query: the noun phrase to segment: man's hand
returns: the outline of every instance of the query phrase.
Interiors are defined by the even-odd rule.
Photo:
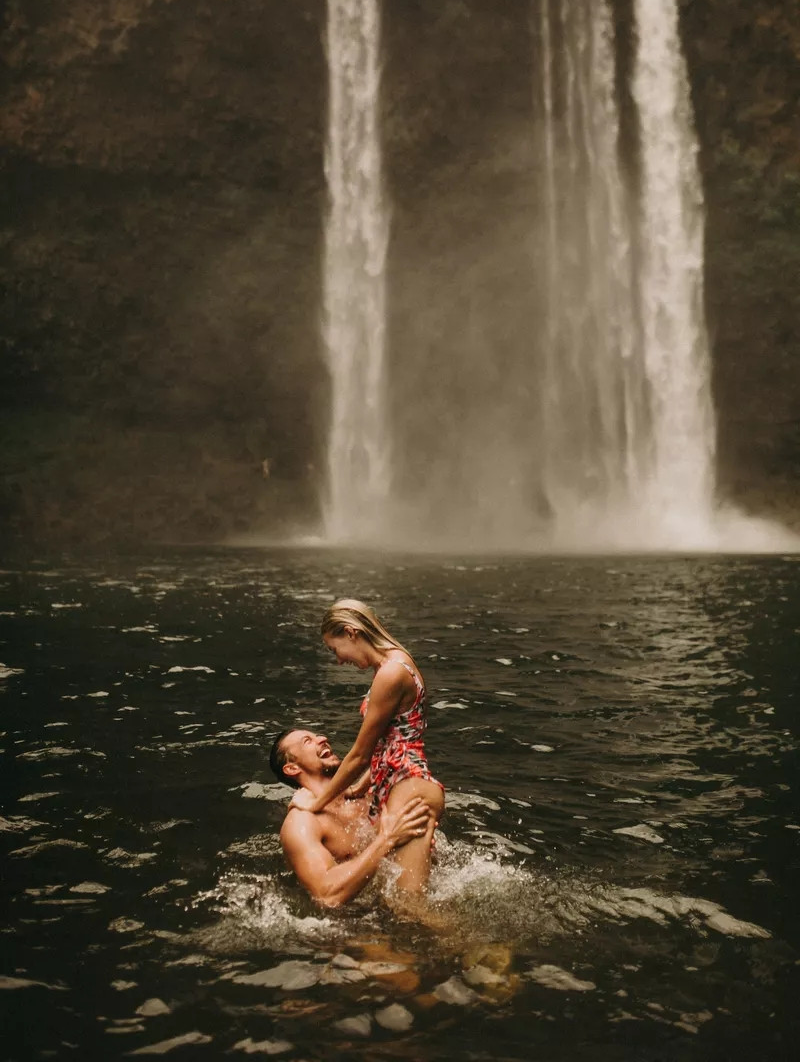
[[[392,851],[414,840],[426,839],[430,843],[437,820],[424,800],[418,796],[410,799],[396,811],[383,810],[375,836],[358,855],[338,863],[324,844],[325,825],[314,814],[298,816],[287,815],[281,830],[281,842],[289,862],[303,885],[315,900],[329,907],[336,907],[351,900],[374,875],[382,859]],[[313,794],[307,790],[298,790],[292,802],[293,807],[302,807],[313,802]]]
[[[315,798],[313,794],[310,790],[303,788],[299,788],[294,794],[290,803],[289,807],[304,810],[314,810]]]
[[[414,839],[421,837],[429,830],[432,814],[429,805],[425,803],[421,797],[417,796],[412,798],[396,812],[390,812],[386,809],[381,813],[378,830],[380,836],[390,843],[392,848],[399,848]]]

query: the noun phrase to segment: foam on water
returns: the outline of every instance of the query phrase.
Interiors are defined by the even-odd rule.
[[[732,938],[769,939],[770,933],[759,925],[736,918],[718,904],[699,897],[662,893],[652,887],[626,887],[603,881],[582,879],[580,875],[509,858],[514,846],[500,838],[494,848],[480,847],[464,841],[451,842],[443,835],[437,836],[436,859],[430,882],[429,910],[420,915],[419,924],[434,933],[427,949],[445,955],[489,942],[510,942],[517,953],[535,953],[538,949],[578,935],[588,940],[605,925],[627,925],[643,919],[655,926],[677,928],[694,936],[705,936],[708,930]],[[351,906],[331,914],[307,913],[308,901],[295,885],[288,887],[277,876],[230,872],[223,875],[215,888],[198,896],[192,906],[210,908],[224,916],[224,924],[211,931],[216,940],[229,940],[232,923],[256,935],[261,945],[277,951],[323,947],[360,938],[378,928],[407,936],[410,930],[392,914],[392,875],[388,871]]]
[[[298,915],[296,897],[290,896],[274,876],[231,872],[223,875],[215,888],[199,895],[192,906],[208,907],[256,932],[264,944],[277,951],[299,946],[317,946],[334,942],[342,938],[346,929],[336,916]]]
[[[631,888],[598,881],[589,881],[549,868],[545,870],[523,862],[511,863],[493,851],[480,850],[462,841],[450,843],[443,837],[437,839],[438,863],[432,874],[430,896],[433,903],[456,918],[460,933],[467,937],[500,939],[505,938],[530,944],[582,931],[601,920],[626,924],[640,918],[662,926],[680,923],[691,931],[702,925],[730,937],[769,938],[769,932],[755,924],[737,919],[717,904],[701,898],[676,894],[664,895],[651,888]]]

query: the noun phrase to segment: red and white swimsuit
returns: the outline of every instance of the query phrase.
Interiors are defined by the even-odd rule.
[[[431,781],[444,790],[443,786],[431,773],[426,760],[423,745],[423,736],[426,726],[426,691],[415,670],[403,661],[394,661],[404,667],[411,675],[417,689],[417,695],[411,707],[391,719],[388,729],[378,741],[371,758],[369,795],[371,799],[368,813],[371,820],[375,819],[385,805],[392,787],[403,779],[416,777]],[[360,715],[365,716],[369,703],[369,693],[360,705]]]

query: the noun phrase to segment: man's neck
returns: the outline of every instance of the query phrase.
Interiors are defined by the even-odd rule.
[[[310,777],[306,775],[302,780],[302,786],[313,794],[314,797],[318,797],[325,787],[329,779],[324,776],[316,776]],[[342,799],[341,794],[328,803],[330,808],[340,803]]]

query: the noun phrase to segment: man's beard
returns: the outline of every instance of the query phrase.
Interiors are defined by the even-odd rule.
[[[333,776],[338,769],[340,761],[335,762],[337,763],[326,763],[322,765],[322,773],[324,777],[329,778]]]

